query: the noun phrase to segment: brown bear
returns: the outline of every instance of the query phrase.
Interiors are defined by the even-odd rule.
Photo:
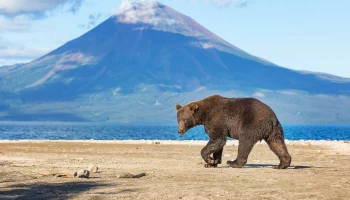
[[[198,125],[204,125],[205,131],[210,139],[206,146],[201,150],[201,155],[206,163],[205,167],[217,167],[221,162],[223,148],[226,143],[227,137],[239,140],[238,153],[236,160],[232,161],[227,161],[228,165],[234,168],[242,168],[247,162],[247,158],[253,147],[258,141],[265,140],[272,151],[278,156],[280,163],[278,166],[274,166],[275,169],[284,169],[290,166],[291,162],[291,157],[288,152],[284,140],[284,136],[282,127],[273,111],[270,107],[258,100],[253,98],[226,98],[218,95],[214,95],[188,104],[184,106],[176,105],[178,126],[178,133],[182,135],[186,133],[189,129]]]

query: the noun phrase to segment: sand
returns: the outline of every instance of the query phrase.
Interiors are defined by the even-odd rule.
[[[243,168],[237,169],[229,168],[225,161],[234,159],[237,154],[237,141],[228,141],[223,154],[223,164],[216,168],[204,168],[204,162],[201,158],[200,151],[207,141],[92,141],[0,141],[0,199],[82,199],[86,200],[95,199],[350,199],[350,143],[346,141],[287,141],[287,145],[293,159],[292,166],[285,170],[278,170],[272,169],[272,165],[278,164],[278,160],[265,143],[260,143],[255,146],[248,159],[248,164]],[[90,164],[98,165],[98,173],[91,173],[89,179],[75,178],[71,177],[75,171],[88,168]],[[144,174],[138,178],[121,178],[126,174]]]

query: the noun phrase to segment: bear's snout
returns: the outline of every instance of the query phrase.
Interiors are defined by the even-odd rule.
[[[178,129],[178,133],[182,135],[186,132],[185,131],[181,129]]]
[[[178,124],[178,133],[182,135],[185,134],[186,131],[185,126],[183,121],[180,121]]]

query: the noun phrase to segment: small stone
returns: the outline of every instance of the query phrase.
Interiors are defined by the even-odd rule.
[[[75,178],[89,178],[90,172],[89,170],[80,170],[76,172],[75,172],[73,176]]]
[[[160,142],[158,141],[153,144],[160,144]]]
[[[88,170],[92,173],[96,173],[98,171],[98,167],[96,165],[92,164],[90,166],[89,164]]]
[[[125,173],[118,175],[117,178],[140,178],[147,175],[146,173],[133,174],[129,173]]]

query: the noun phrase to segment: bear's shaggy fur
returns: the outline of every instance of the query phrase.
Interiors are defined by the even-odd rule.
[[[230,137],[239,140],[238,153],[237,158],[233,161],[227,161],[228,165],[235,168],[243,167],[246,164],[248,156],[254,145],[260,140],[265,140],[272,151],[278,156],[280,163],[278,166],[274,166],[275,169],[284,169],[291,165],[291,157],[288,152],[284,140],[283,130],[275,114],[271,108],[257,99],[251,98],[226,98],[218,95],[214,95],[201,100],[190,103],[184,106],[176,105],[178,126],[178,133],[185,134],[191,128],[198,125],[204,125],[205,130],[210,139],[207,145],[202,149],[201,153],[202,157],[206,163],[205,167],[215,167],[221,163],[222,153],[227,137]]]

